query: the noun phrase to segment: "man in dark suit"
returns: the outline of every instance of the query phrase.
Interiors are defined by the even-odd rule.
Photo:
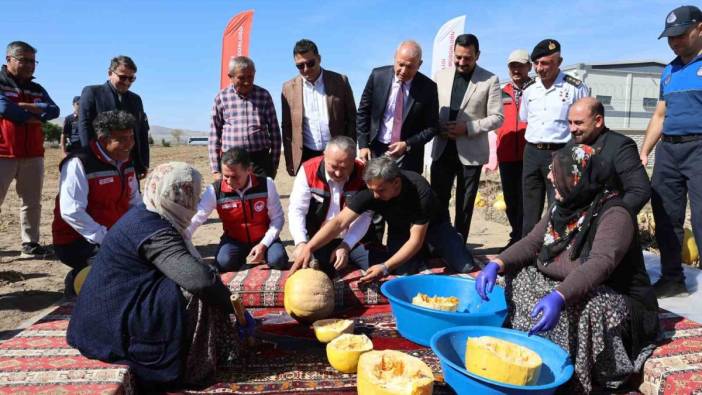
[[[86,86],[81,93],[79,109],[79,128],[81,147],[88,147],[90,140],[97,138],[92,123],[98,113],[113,110],[123,110],[134,116],[137,122],[134,131],[135,144],[132,150],[132,156],[138,178],[141,179],[145,177],[149,167],[149,151],[148,136],[149,126],[147,118],[144,112],[141,97],[128,89],[136,79],[137,66],[129,56],[117,56],[111,60],[108,72],[108,81],[101,85]]]
[[[625,206],[635,215],[639,212],[649,199],[651,194],[649,179],[645,169],[640,160],[636,144],[631,138],[611,130],[605,126],[604,107],[598,100],[592,97],[585,97],[577,101],[570,107],[568,115],[568,122],[571,134],[573,138],[569,144],[586,144],[592,146],[600,157],[605,158],[610,171],[606,184],[609,189],[619,191],[620,195]]]
[[[344,135],[356,140],[356,107],[352,91],[347,76],[321,68],[321,58],[315,43],[303,38],[295,44],[293,51],[295,65],[301,74],[284,83],[282,90],[282,129],[283,143],[287,172],[292,176],[296,175],[302,162],[314,157],[322,155],[328,141],[335,136]]]
[[[357,133],[360,159],[367,161],[371,156],[375,157],[386,154],[397,160],[401,168],[421,173],[423,169],[424,145],[434,137],[438,130],[438,118],[439,112],[437,86],[431,79],[418,71],[422,61],[422,50],[418,43],[410,40],[402,42],[396,51],[394,65],[376,68],[372,71],[361,97],[357,115]]]

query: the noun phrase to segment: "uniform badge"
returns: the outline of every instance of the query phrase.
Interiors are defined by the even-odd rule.
[[[257,212],[262,212],[265,208],[265,202],[263,201],[257,201],[254,205],[254,210]]]
[[[676,21],[677,17],[674,12],[672,12],[667,16],[666,21],[669,25],[670,24],[674,23]]]
[[[103,185],[115,182],[113,177],[109,177],[107,178],[103,178],[98,180],[99,185]]]
[[[697,76],[702,77],[702,66],[699,69],[698,67],[697,73],[696,71]]]
[[[556,44],[554,42],[550,41],[549,40],[548,49],[552,51],[553,50],[556,48]]]

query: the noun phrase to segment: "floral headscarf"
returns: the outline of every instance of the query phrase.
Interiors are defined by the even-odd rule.
[[[160,165],[151,171],[145,182],[143,194],[143,202],[148,210],[157,213],[173,225],[184,236],[192,218],[197,211],[197,206],[201,192],[202,182],[201,174],[192,166],[184,162],[170,162]]]
[[[549,220],[544,237],[544,243],[539,254],[539,259],[544,265],[548,264],[567,248],[571,247],[570,259],[577,259],[584,243],[592,221],[606,201],[618,194],[605,190],[604,181],[607,173],[604,169],[605,164],[596,156],[593,148],[587,145],[568,145],[554,154],[551,169],[555,188],[560,196],[549,210]]]

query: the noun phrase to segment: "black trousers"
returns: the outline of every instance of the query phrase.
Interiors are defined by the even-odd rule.
[[[499,169],[503,194],[506,207],[506,214],[512,230],[510,234],[510,242],[515,242],[522,238],[523,209],[522,194],[522,175],[523,161],[516,162],[507,162],[499,163]]]
[[[259,176],[264,177],[269,177],[275,179],[277,169],[273,169],[273,162],[272,157],[269,151],[262,151],[248,152],[252,163],[253,173]]]
[[[303,163],[308,160],[315,157],[323,155],[323,151],[319,151],[313,150],[303,146],[303,149],[301,158],[301,162]]]
[[[552,154],[557,150],[537,149],[533,144],[527,144],[524,151],[522,177],[523,203],[523,211],[522,236],[527,235],[541,218],[544,206],[544,199],[546,196],[550,207],[554,199],[554,187],[547,178],[549,171],[549,166],[552,160]]]
[[[470,231],[475,199],[477,194],[482,167],[481,165],[469,166],[464,165],[460,162],[454,142],[449,142],[438,160],[432,162],[431,169],[431,185],[438,198],[441,205],[448,207],[455,178],[456,180],[456,198],[454,227],[462,235],[464,244],[466,242]]]

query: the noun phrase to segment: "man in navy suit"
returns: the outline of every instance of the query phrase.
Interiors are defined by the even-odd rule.
[[[79,128],[81,147],[88,147],[90,141],[97,138],[92,124],[97,115],[102,112],[114,110],[123,110],[133,115],[136,120],[136,125],[134,129],[134,135],[135,143],[131,153],[137,176],[140,180],[145,177],[149,167],[149,151],[148,136],[149,126],[140,96],[130,91],[130,86],[136,79],[137,66],[129,56],[117,56],[111,60],[108,72],[108,81],[101,85],[86,86],[81,93],[79,109]]]
[[[357,136],[360,158],[365,161],[384,154],[389,155],[397,161],[402,169],[409,170],[421,173],[423,169],[424,145],[434,137],[438,130],[438,97],[436,84],[429,78],[418,71],[422,63],[422,50],[417,42],[409,40],[401,43],[395,54],[394,65],[376,68],[372,71],[361,97],[357,115]]]

